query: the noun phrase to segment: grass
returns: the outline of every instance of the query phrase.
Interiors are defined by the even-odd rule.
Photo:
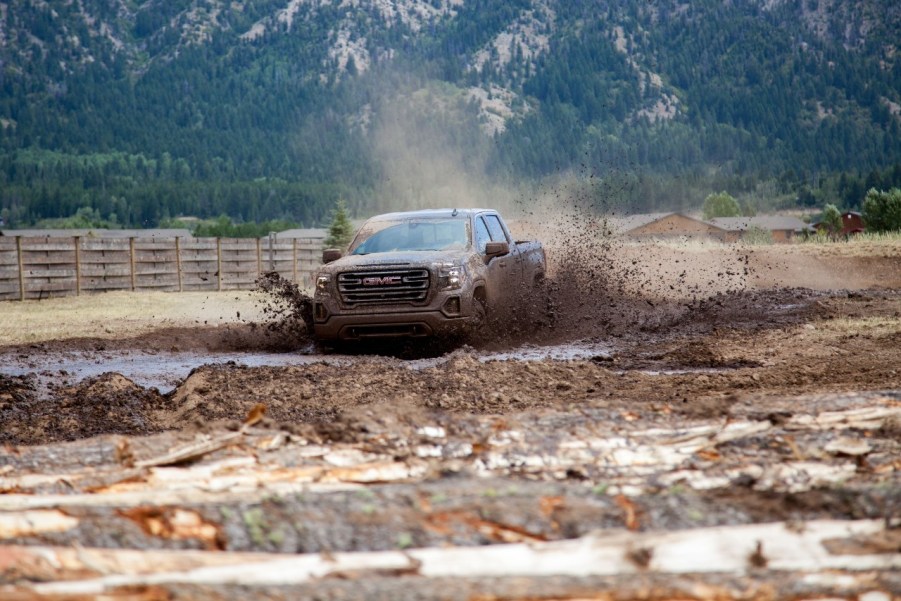
[[[846,239],[842,238],[831,239],[827,236],[818,235],[812,236],[806,239],[800,238],[798,243],[816,245],[833,245],[837,244],[852,245],[867,243],[876,243],[901,244],[901,231],[896,232],[880,232],[876,233],[866,232],[854,235]]]
[[[647,240],[635,240],[625,237],[619,239],[624,246],[633,247],[651,246],[665,248],[671,248],[689,252],[721,251],[726,250],[741,250],[751,248],[773,250],[788,254],[797,253],[808,255],[843,256],[855,257],[874,256],[901,256],[901,232],[889,232],[887,233],[865,233],[856,235],[849,238],[832,240],[824,236],[812,236],[806,239],[800,236],[795,237],[791,243],[774,243],[770,237],[757,234],[751,236],[750,240],[728,243],[704,236],[694,237],[662,238]]]
[[[117,292],[40,300],[0,302],[0,345],[24,344],[53,340],[83,337],[111,338],[138,334],[166,327],[213,325],[237,322],[244,319],[258,320],[261,316],[256,301],[259,297],[257,293],[245,291],[195,292],[175,293],[153,292]]]
[[[833,320],[822,322],[816,326],[820,329],[840,335],[861,334],[875,336],[884,336],[901,332],[901,318],[875,316],[861,318],[841,317]]]

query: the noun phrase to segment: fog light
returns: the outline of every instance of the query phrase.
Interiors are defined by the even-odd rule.
[[[447,299],[443,306],[443,312],[448,315],[459,315],[461,312],[461,306],[460,297],[455,296]]]
[[[329,313],[327,309],[324,304],[320,303],[314,303],[313,309],[314,319],[317,321],[325,321],[328,317]]]

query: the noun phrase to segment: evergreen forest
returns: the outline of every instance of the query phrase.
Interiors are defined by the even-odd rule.
[[[339,200],[358,218],[383,209],[445,204],[490,204],[498,187],[525,200],[567,178],[603,183],[586,188],[595,207],[620,211],[694,210],[711,192],[728,191],[747,212],[826,205],[860,210],[868,190],[901,186],[901,6],[891,0],[463,0],[404,0],[341,2],[178,0],[81,0],[75,3],[11,0],[0,5],[0,218],[6,227],[27,227],[89,211],[101,222],[130,227],[156,227],[184,216],[314,226],[327,224]]]

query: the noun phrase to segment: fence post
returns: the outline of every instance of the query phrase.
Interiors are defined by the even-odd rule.
[[[18,265],[20,296],[20,301],[24,301],[26,297],[24,270],[24,263],[22,247],[22,241],[21,236],[16,236],[17,257]]]
[[[292,251],[292,255],[293,265],[292,267],[293,281],[296,285],[298,282],[298,270],[297,247],[297,238],[293,238]]]
[[[81,288],[81,271],[80,242],[80,236],[74,236],[75,258],[75,284],[76,296],[80,296]]]
[[[269,271],[273,272],[276,271],[275,264],[274,251],[277,235],[275,232],[270,232],[268,240],[269,245],[268,249],[269,255]]]
[[[217,290],[220,291],[222,290],[222,272],[223,268],[222,261],[222,239],[219,237],[216,238],[217,244]]]
[[[257,274],[256,281],[260,278],[262,274],[262,242],[260,237],[256,238],[257,260]]]
[[[135,240],[134,236],[129,238],[130,260],[131,282],[131,291],[136,291],[136,275],[135,252]]]
[[[176,265],[178,286],[178,291],[183,293],[182,269],[181,254],[180,241],[180,237],[176,236],[175,239],[176,261]]]

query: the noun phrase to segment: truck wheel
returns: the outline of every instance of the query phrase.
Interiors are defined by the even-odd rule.
[[[487,303],[485,299],[478,296],[473,296],[473,312],[471,320],[471,331],[475,333],[487,323],[488,313]]]

